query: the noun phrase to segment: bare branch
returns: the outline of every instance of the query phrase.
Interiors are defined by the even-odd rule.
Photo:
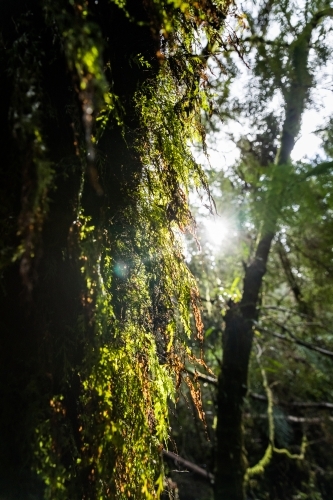
[[[329,410],[333,410],[333,404],[328,402],[290,402],[274,400],[274,404],[280,406],[300,408],[312,408]],[[253,392],[249,392],[248,395],[253,399],[267,403],[267,399],[266,396]]]
[[[175,463],[180,465],[199,475],[204,478],[209,480],[212,484],[214,481],[214,475],[211,473],[191,462],[187,460],[172,452],[165,450],[162,451],[164,457],[174,460]]]
[[[307,314],[301,313],[296,310],[291,310],[291,309],[279,306],[272,306],[268,305],[266,306],[260,306],[261,311],[262,310],[266,309],[267,310],[275,310],[291,314],[291,313],[297,316],[308,318],[312,319],[312,316],[310,316]]]
[[[249,42],[252,44],[256,44],[271,45],[276,45],[287,48],[291,45],[290,44],[286,42],[284,42],[273,40],[266,39],[262,36],[258,35],[251,35],[253,36],[249,36],[242,39],[241,40],[242,43]]]
[[[313,417],[302,417],[291,415],[274,415],[274,420],[286,420],[290,422],[299,423],[321,424],[327,420],[327,418]],[[253,415],[249,413],[250,414],[244,414],[245,418],[249,418],[251,417],[256,419],[258,418],[263,419],[267,419],[267,414]],[[328,417],[328,421],[333,421],[333,417]]]
[[[291,338],[285,336],[264,327],[256,325],[256,328],[263,333],[267,333],[286,342],[295,343],[302,346],[328,357],[333,358],[333,352],[327,349],[316,346],[315,345],[305,341],[303,341],[295,337],[295,335],[287,328],[284,325],[278,324],[281,328],[289,334]]]
[[[193,369],[186,368],[186,372],[195,377],[199,380],[203,381],[216,386],[218,385],[218,381],[217,377],[213,377],[205,374],[204,373],[192,370]]]
[[[295,407],[300,408],[313,408],[320,409],[333,410],[333,403],[325,402],[291,402],[276,400],[274,400],[274,404],[281,406]],[[196,376],[198,380],[201,380],[217,387],[218,383],[218,379],[214,377],[208,376],[202,373],[197,371],[196,374],[191,370],[187,369],[186,371],[192,376]],[[250,391],[248,391],[248,396],[252,399],[260,401],[267,403],[267,399],[266,396]]]
[[[289,285],[293,293],[298,306],[301,313],[313,316],[313,313],[305,302],[303,298],[301,290],[292,270],[292,267],[287,253],[280,239],[279,238],[277,245],[278,254],[280,259],[281,264],[283,268]]]

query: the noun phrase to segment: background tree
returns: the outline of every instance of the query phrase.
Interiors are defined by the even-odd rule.
[[[256,114],[261,112],[265,115],[265,108],[278,89],[282,98],[283,106],[280,134],[270,147],[272,157],[277,146],[277,151],[274,162],[267,165],[258,163],[263,159],[263,147],[257,156],[255,150],[249,152],[253,162],[252,172],[255,178],[248,180],[250,189],[256,176],[263,175],[265,181],[263,186],[255,186],[257,202],[262,200],[256,223],[257,235],[252,257],[246,265],[243,282],[243,287],[240,300],[235,302],[231,299],[224,318],[225,326],[223,337],[223,360],[219,380],[217,403],[219,409],[217,425],[216,478],[216,498],[245,499],[245,480],[249,473],[244,452],[242,420],[242,402],[247,391],[248,381],[248,369],[255,325],[258,320],[258,308],[260,304],[260,293],[269,255],[274,239],[279,231],[281,218],[286,205],[286,199],[292,183],[299,184],[305,178],[292,165],[290,156],[301,127],[302,116],[310,98],[310,91],[315,82],[309,52],[318,65],[326,63],[321,35],[316,40],[315,31],[326,18],[333,15],[333,11],[328,5],[318,2],[304,5],[302,9],[291,3],[280,3],[270,2],[262,6],[265,11],[259,10],[257,18],[249,16],[249,33],[248,43],[255,47],[255,70],[257,89],[256,96],[260,106],[251,101],[249,111]],[[270,32],[270,24],[274,19],[279,25],[279,34],[274,39]],[[275,447],[274,442],[270,442],[267,457]],[[257,167],[266,168],[265,173]]]
[[[258,307],[260,303],[260,292],[272,243],[279,229],[279,223],[285,204],[285,198],[293,176],[298,174],[292,166],[290,156],[300,130],[302,116],[310,97],[310,91],[314,84],[314,78],[311,70],[310,49],[317,54],[317,64],[324,64],[322,37],[315,38],[315,31],[320,23],[333,14],[333,10],[328,5],[318,2],[304,5],[303,9],[298,8],[292,16],[292,9],[297,7],[289,2],[264,4],[265,16],[260,9],[257,18],[249,16],[249,43],[256,43],[255,72],[257,78],[259,107],[252,102],[252,113],[265,110],[268,101],[272,99],[274,92],[278,89],[283,100],[283,114],[277,152],[274,163],[265,167],[268,171],[264,176],[267,180],[265,188],[259,189],[257,196],[263,199],[257,224],[257,240],[251,261],[246,266],[244,277],[242,294],[239,302],[231,301],[224,318],[225,326],[223,337],[223,360],[219,380],[219,386],[217,402],[219,409],[217,429],[216,474],[216,498],[243,499],[245,495],[244,489],[247,466],[243,445],[242,414],[242,402],[247,390],[247,379],[249,362],[253,339],[254,326],[258,319]],[[277,20],[280,28],[278,36],[274,39],[269,32],[271,19]],[[254,162],[261,160],[254,155]]]
[[[206,61],[197,56],[203,36],[213,45],[221,43],[220,33],[228,2],[134,1],[32,1],[0,2],[1,127],[2,149],[1,178],[1,316],[0,381],[1,403],[0,496],[7,499],[157,498],[163,488],[160,448],[168,437],[167,399],[182,371],[184,351],[182,336],[189,334],[189,303],[196,312],[197,288],[184,262],[174,231],[192,224],[186,197],[191,184],[206,186],[203,173],[187,146],[190,138],[201,133],[200,110],[206,99],[202,83]],[[196,330],[202,331],[198,317]]]

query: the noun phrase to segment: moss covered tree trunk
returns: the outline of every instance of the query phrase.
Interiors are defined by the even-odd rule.
[[[187,58],[197,40],[198,29],[206,31],[207,39],[220,40],[221,22],[225,17],[225,8],[209,0],[182,3],[159,0],[5,0],[0,3],[0,132],[1,142],[0,189],[0,397],[0,497],[9,500],[128,499],[158,498],[164,488],[161,448],[168,438],[168,401],[181,374],[185,343],[183,330],[189,333],[189,303],[198,314],[196,285],[184,261],[173,231],[192,223],[187,200],[190,183],[205,184],[205,176],[189,150],[188,141],[199,134],[203,87],[199,84],[206,65],[200,58]]]
[[[127,3],[129,15],[110,2],[91,2],[87,37],[99,36],[93,30],[98,28],[103,39],[104,59],[111,67],[104,70],[122,104],[123,126],[113,120],[96,147],[97,165],[103,165],[103,169],[83,166],[77,149],[87,147],[78,143],[82,139],[84,99],[77,90],[80,85],[74,71],[69,70],[61,40],[45,12],[47,2],[0,2],[1,44],[1,179],[1,241],[3,254],[1,280],[0,320],[1,324],[0,364],[1,426],[0,455],[0,496],[7,500],[44,498],[44,486],[32,469],[35,452],[31,445],[37,425],[44,421],[51,422],[55,451],[66,471],[72,468],[74,477],[73,449],[81,450],[84,444],[80,432],[81,367],[88,345],[97,346],[94,331],[94,297],[86,296],[86,285],[82,271],[76,232],[80,230],[79,211],[91,218],[95,227],[100,227],[112,218],[114,241],[123,229],[122,212],[136,203],[136,193],[141,173],[141,163],[132,147],[139,125],[132,99],[138,86],[157,73],[156,44],[143,3],[135,0]],[[75,480],[71,498],[95,498],[94,464],[80,472]],[[57,1],[59,10],[64,9],[64,22],[76,16],[75,9],[86,8],[84,3],[73,7]],[[145,73],[130,58],[139,53],[152,65]],[[50,402],[61,393],[62,402],[54,416]],[[22,238],[21,258],[12,263],[14,248]],[[44,137],[39,151],[38,127],[43,129]],[[111,456],[109,462],[111,472],[116,458]],[[31,110],[25,98],[31,96]],[[53,179],[47,187],[48,175]],[[24,120],[32,122],[25,128]],[[139,20],[147,26],[138,26]]]

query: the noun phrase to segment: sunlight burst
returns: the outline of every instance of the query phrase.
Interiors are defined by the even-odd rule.
[[[209,243],[215,247],[219,247],[236,235],[231,219],[224,216],[220,216],[216,215],[208,217],[203,221],[203,225],[205,237]]]

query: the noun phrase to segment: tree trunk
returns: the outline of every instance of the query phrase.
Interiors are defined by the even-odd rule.
[[[125,137],[117,123],[110,123],[98,145],[98,152],[105,160],[105,168],[99,174],[104,196],[100,196],[87,176],[83,191],[80,195],[83,172],[75,147],[75,132],[82,132],[82,123],[74,124],[68,110],[75,108],[80,123],[82,111],[75,86],[75,79],[68,69],[56,28],[53,34],[45,20],[43,2],[4,2],[0,9],[2,39],[0,65],[1,79],[0,130],[3,143],[1,169],[1,250],[8,259],[2,258],[0,317],[0,392],[1,402],[0,425],[1,429],[0,458],[0,497],[9,500],[42,499],[44,486],[33,469],[36,428],[50,422],[50,401],[59,394],[63,395],[62,421],[51,423],[52,445],[66,470],[73,467],[76,459],[70,450],[82,448],[79,419],[80,407],[80,366],[87,349],[95,350],[93,321],[83,300],[84,283],[74,231],[79,204],[98,228],[107,218],[113,220],[115,231],[121,232],[121,215],[124,208],[135,203],[135,192],[140,181],[141,164],[132,146],[138,123],[133,98],[138,85],[157,73],[156,41],[151,32],[143,2],[127,1],[129,12],[146,26],[130,21],[122,10],[110,2],[95,2],[95,20],[103,36],[106,62],[111,62],[113,88],[123,104]],[[45,195],[49,200],[49,210],[38,230],[28,223],[26,238],[38,236],[34,248],[21,262],[12,262],[13,253],[19,242],[17,235],[20,219],[30,216],[27,204],[32,191],[39,188],[34,164],[32,160],[35,137],[25,137],[23,142],[8,118],[17,104],[17,86],[28,84],[27,92],[38,92],[37,84],[29,86],[29,77],[34,78],[34,67],[25,67],[24,63],[36,46],[40,48],[40,107],[49,110],[49,117],[42,117],[48,158],[55,170],[54,181]],[[73,498],[95,498],[91,469],[73,475]],[[151,70],[143,71],[129,59],[138,52],[153,64]],[[13,46],[23,62],[13,67]],[[20,53],[19,43],[26,43],[26,53]],[[79,327],[80,317],[84,318],[84,335]],[[23,75],[21,80],[15,80],[20,70]]]
[[[247,268],[245,273],[243,295],[240,303],[229,302],[229,309],[225,316],[225,328],[223,334],[223,356],[222,367],[218,383],[218,394],[217,399],[218,417],[216,434],[217,438],[215,482],[215,498],[221,500],[244,500],[245,494],[244,476],[247,468],[246,454],[243,442],[242,411],[244,398],[247,392],[247,386],[248,368],[253,336],[253,323],[257,318],[257,306],[262,280],[266,270],[267,259],[274,234],[272,232],[260,241],[254,261]]]

